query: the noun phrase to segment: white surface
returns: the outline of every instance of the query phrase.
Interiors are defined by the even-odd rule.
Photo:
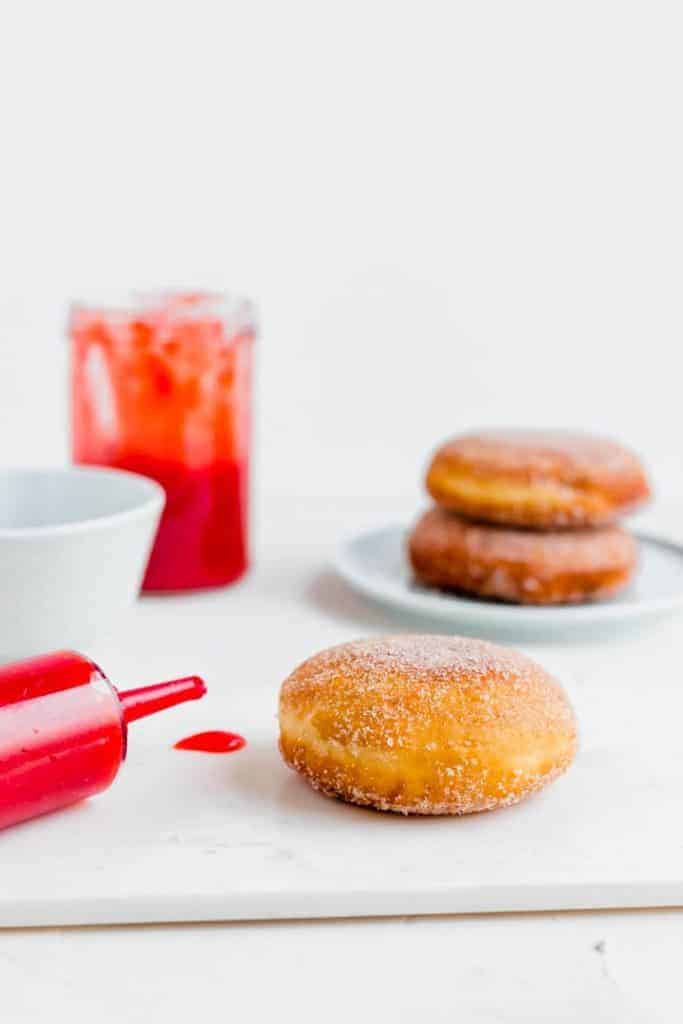
[[[681,915],[678,911],[517,915],[448,918],[181,927],[156,927],[0,932],[0,968],[4,1012],[12,1024],[63,1019],[79,1024],[101,1021],[134,1024],[213,1020],[315,1024],[323,1019],[331,1024],[433,1021],[437,1024],[498,1024],[509,1021],[518,1024],[667,1024],[678,1019],[680,1002]]]
[[[143,604],[141,620],[96,651],[121,681],[151,680],[183,667],[211,670],[212,693],[276,688],[283,672],[318,646],[398,624],[317,570],[343,536],[411,515],[420,502],[419,474],[433,445],[458,429],[495,422],[600,428],[643,449],[660,493],[681,491],[681,435],[683,150],[679,122],[681,5],[603,0],[396,4],[390,0],[353,0],[337,8],[307,0],[197,0],[195,4],[124,0],[109,8],[77,0],[51,5],[26,1],[5,18],[0,36],[0,83],[5,103],[0,201],[0,459],[13,464],[59,462],[66,452],[63,329],[67,298],[99,286],[209,285],[243,290],[258,301],[264,328],[258,347],[257,484],[260,494],[399,495],[410,500],[368,507],[300,502],[296,516],[312,537],[272,559],[280,506],[263,500],[259,570],[242,588],[183,605],[168,629]],[[0,933],[3,1015],[14,1023],[69,1015],[71,1022],[213,1019],[227,998],[252,1019],[415,1021],[423,1010],[433,1021],[670,1021],[678,1015],[681,916],[675,912],[435,920]],[[616,673],[624,667],[647,707],[650,677],[661,672],[675,689],[681,641],[675,628],[633,635],[629,629],[608,644],[543,648],[566,672]],[[51,871],[51,847],[43,842],[30,853],[36,873]],[[178,711],[169,724],[169,741],[185,719]],[[592,949],[606,937],[605,957]]]
[[[681,911],[649,911],[299,922],[0,931],[0,968],[4,1016],[14,1024],[67,1017],[72,1024],[193,1020],[226,1016],[307,1024],[394,1020],[404,1024],[426,1017],[436,1022],[596,1022],[668,1024],[678,1013]],[[131,728],[131,760],[119,785],[136,795],[132,813],[143,837],[137,854],[144,865],[153,809],[166,781],[162,776],[135,792],[135,769],[151,755],[171,764],[170,744],[193,727],[239,727],[244,700],[273,710],[280,678],[315,647],[408,625],[360,599],[320,567],[343,535],[388,519],[393,503],[337,502],[269,503],[256,572],[241,586],[213,594],[143,601],[125,631],[94,651],[122,686],[196,669],[206,673],[211,687],[207,700]],[[671,857],[672,851],[657,851],[656,788],[660,750],[673,734],[680,682],[674,667],[683,653],[680,625],[663,625],[604,644],[529,646],[531,654],[563,674],[582,717],[583,747],[576,768],[542,798],[557,820],[569,792],[581,780],[584,799],[579,821],[559,823],[572,851],[582,849],[585,834],[612,805],[599,806],[592,792],[595,779],[610,762],[609,742],[585,717],[590,704],[603,724],[610,706],[614,730],[632,732],[621,697],[625,688],[642,724],[642,750],[624,779],[616,780],[616,800],[632,799],[632,814],[624,832],[611,834],[615,872],[631,846],[654,828],[650,856]],[[35,884],[58,892],[74,838],[70,817],[77,823],[92,875],[97,864],[106,875],[110,861],[105,837],[89,826],[122,804],[120,787],[60,817],[29,824],[21,841]],[[311,846],[314,856],[334,806],[278,767],[280,784],[314,814]],[[249,750],[202,767],[201,755],[191,755],[185,785],[207,770],[212,794],[245,766]],[[175,870],[187,850],[173,822],[163,839]],[[135,888],[134,877],[121,878],[122,893]],[[408,518],[412,508],[398,504],[395,515]],[[263,848],[252,847],[247,862],[263,856]],[[220,865],[224,850],[204,856]],[[212,836],[201,835],[201,849],[209,849]],[[354,828],[361,811],[348,810]],[[672,510],[670,523],[681,521],[680,510]],[[388,825],[399,836],[403,821]],[[193,811],[194,828],[203,826]]]
[[[264,331],[257,347],[258,483],[268,494],[418,494],[418,478],[432,448],[449,434],[487,423],[597,428],[643,449],[661,491],[674,488],[681,468],[683,315],[679,284],[683,276],[683,134],[676,131],[683,80],[680,52],[683,6],[674,2],[491,0],[484,4],[454,0],[349,0],[345,4],[267,0],[121,0],[105,12],[88,0],[13,4],[0,33],[0,96],[15,97],[4,112],[0,215],[0,456],[5,461],[61,459],[66,450],[63,328],[68,300],[92,289],[206,285],[243,291],[257,302]]]
[[[73,467],[64,469],[0,470],[0,659],[10,660],[70,646],[80,647],[114,624],[136,599],[165,499],[162,487],[147,478],[118,470]]]
[[[215,1020],[304,1024],[369,1024],[431,1022],[438,1024],[530,1024],[669,1024],[679,1018],[681,913],[662,911],[549,915],[504,915],[479,917],[168,927],[154,927],[0,932],[0,969],[5,1019],[17,1024],[63,1019],[71,1024],[177,1022]]]
[[[187,597],[146,599],[133,611],[123,633],[91,652],[119,686],[197,670],[206,676],[210,692],[206,700],[131,726],[129,759],[111,792],[69,811],[0,834],[3,885],[0,891],[0,921],[4,924],[277,917],[683,904],[683,822],[679,812],[683,772],[678,739],[683,693],[671,663],[681,649],[680,620],[615,643],[526,648],[564,681],[578,714],[582,751],[569,773],[546,791],[516,808],[459,819],[408,819],[356,809],[321,797],[281,764],[276,748],[276,702],[280,682],[300,660],[322,646],[368,632],[407,630],[412,624],[378,612],[320,569],[335,543],[339,519],[364,521],[364,503],[279,503],[259,569],[240,587]],[[222,758],[171,750],[174,739],[207,727],[242,731],[251,743],[245,751]]]
[[[419,585],[414,579],[406,554],[406,538],[409,528],[393,525],[365,532],[342,544],[333,562],[341,577],[361,592],[381,603],[417,616],[436,619],[442,622],[444,630],[518,641],[531,638],[571,638],[587,630],[607,634],[627,627],[636,628],[639,622],[683,611],[683,547],[662,540],[640,535],[639,565],[635,579],[623,593],[609,601],[557,607],[536,607],[507,604],[441,592]]]

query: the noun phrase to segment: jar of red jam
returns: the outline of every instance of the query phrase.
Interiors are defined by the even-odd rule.
[[[143,585],[147,591],[173,591],[225,585],[241,577],[248,565],[248,495],[252,345],[255,335],[254,312],[249,302],[220,294],[202,293],[159,293],[135,295],[119,304],[77,304],[72,307],[69,328],[72,351],[71,397],[73,458],[74,462],[119,467],[156,479],[166,490],[166,505]]]

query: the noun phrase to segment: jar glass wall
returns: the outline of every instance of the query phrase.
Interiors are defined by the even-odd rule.
[[[156,479],[166,490],[166,505],[143,586],[147,590],[180,590],[223,585],[239,578],[248,567],[248,498],[252,345],[255,335],[254,311],[247,301],[220,294],[155,293],[135,295],[117,304],[77,303],[72,308],[69,326],[71,358],[72,453],[76,463],[106,465],[130,470]]]

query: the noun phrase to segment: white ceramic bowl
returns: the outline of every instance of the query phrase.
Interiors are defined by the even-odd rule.
[[[5,661],[66,647],[81,647],[101,631],[107,630],[138,594],[165,500],[163,488],[148,478],[123,471],[96,467],[69,467],[57,469],[0,469],[0,658]]]

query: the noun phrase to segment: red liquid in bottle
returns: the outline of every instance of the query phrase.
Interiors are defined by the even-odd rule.
[[[118,693],[91,659],[66,650],[0,667],[0,829],[38,815],[42,815],[100,792],[112,783],[126,754],[128,723],[186,701],[204,696],[206,689],[202,680],[194,676]]]
[[[125,755],[125,736],[120,709],[109,684],[95,664],[75,653],[65,652],[33,659],[0,669],[0,828],[55,809],[106,789],[113,780]]]
[[[146,590],[167,591],[216,586],[237,580],[248,567],[248,475],[251,351],[254,329],[249,310],[242,305],[227,313],[219,296],[189,295],[143,299],[133,308],[110,310],[76,307],[71,321],[73,450],[75,462],[108,465],[137,472],[156,479],[166,491],[166,505],[143,585]]]

